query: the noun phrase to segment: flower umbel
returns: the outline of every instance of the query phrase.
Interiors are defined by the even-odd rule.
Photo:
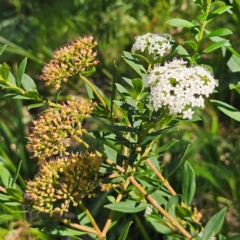
[[[87,37],[78,38],[69,44],[62,47],[54,52],[53,59],[49,63],[44,66],[41,78],[46,81],[46,86],[52,85],[57,91],[60,87],[62,82],[66,82],[70,78],[75,75],[81,74],[85,71],[91,70],[93,66],[99,62],[95,58],[97,53],[92,50],[97,45],[97,41],[93,39],[92,35]]]
[[[135,43],[133,45],[131,52],[134,53],[135,53],[136,50],[140,50],[142,53],[146,48],[150,54],[160,55],[162,57],[166,52],[172,48],[172,46],[173,45],[170,43],[174,41],[171,35],[167,34],[156,34],[148,33],[146,34],[141,36],[137,36],[136,39]]]
[[[28,144],[27,146],[30,152],[33,152],[33,157],[38,157],[40,161],[46,161],[50,157],[59,155],[67,155],[69,154],[66,150],[69,145],[65,140],[74,136],[80,137],[82,134],[82,123],[83,119],[90,115],[95,105],[94,103],[87,101],[83,99],[77,99],[73,97],[66,103],[68,104],[63,104],[59,110],[50,108],[44,113],[40,115],[40,117],[37,121],[33,121],[34,126],[32,133],[28,137]]]
[[[24,197],[38,211],[47,213],[51,215],[60,216],[64,213],[68,212],[69,205],[72,203],[75,207],[78,205],[80,200],[86,196],[91,197],[96,195],[93,192],[99,183],[98,174],[102,162],[100,158],[93,153],[86,152],[82,154],[78,153],[63,157],[58,158],[42,164],[40,170],[33,180],[29,180],[27,183],[27,189]]]
[[[208,97],[212,93],[214,89],[218,84],[212,75],[204,67],[198,66],[188,68],[185,61],[175,59],[171,62],[165,63],[164,66],[156,65],[150,73],[148,77],[148,83],[151,89],[151,96],[150,100],[152,103],[156,111],[163,107],[167,107],[170,115],[178,116],[178,115],[184,118],[192,119],[194,112],[193,110],[196,108],[204,108],[204,96]]]

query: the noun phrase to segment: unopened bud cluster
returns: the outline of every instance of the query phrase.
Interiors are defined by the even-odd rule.
[[[47,64],[45,66],[42,73],[41,78],[46,81],[46,86],[53,86],[56,90],[60,88],[62,82],[68,81],[72,76],[80,74],[86,71],[88,71],[99,62],[95,58],[97,53],[92,50],[97,45],[97,41],[93,39],[93,36],[89,36],[87,37],[82,37],[75,40],[69,44],[62,47],[54,52],[53,59]]]
[[[31,133],[28,137],[28,143],[27,147],[31,153],[33,151],[33,157],[38,157],[39,161],[45,161],[54,156],[63,155],[69,155],[66,148],[70,146],[65,140],[74,136],[81,137],[82,133],[82,123],[83,119],[90,115],[92,111],[95,104],[87,101],[83,99],[78,99],[73,97],[65,104],[61,105],[61,109],[57,109],[49,108],[47,111],[40,115],[39,119],[33,122],[34,126]]]
[[[144,52],[145,49],[147,49],[149,54],[151,54],[163,56],[166,52],[172,48],[172,42],[174,42],[174,41],[171,35],[167,34],[157,34],[147,33],[147,34],[139,36],[136,37],[136,40],[132,47],[132,53],[135,53],[136,50],[138,50],[142,52]]]
[[[65,213],[67,213],[70,205],[77,206],[80,200],[86,196],[91,197],[96,195],[92,192],[99,183],[98,174],[101,164],[101,159],[93,153],[86,152],[82,154],[77,153],[75,154],[71,153],[69,156],[61,157],[49,161],[42,164],[40,170],[33,180],[27,181],[27,189],[25,192],[25,199],[31,202],[31,204],[36,210],[56,216],[60,216]]]
[[[187,67],[186,62],[182,60],[175,59],[171,62],[165,63],[164,66],[156,65],[150,72],[148,79],[148,83],[152,92],[150,92],[151,96],[150,101],[152,102],[153,106],[156,111],[162,108],[167,108],[170,115],[191,119],[194,113],[194,109],[204,107],[204,96],[208,97],[212,93],[214,89],[218,84],[214,78],[211,73],[201,66]]]

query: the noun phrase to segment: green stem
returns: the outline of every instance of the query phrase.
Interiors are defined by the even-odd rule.
[[[79,75],[80,79],[82,80],[90,87],[97,97],[102,104],[104,108],[108,111],[109,111],[109,110],[106,103],[100,94],[97,90],[95,86],[85,77],[83,75]]]
[[[82,201],[79,201],[79,204],[82,208],[86,214],[95,230],[96,230],[98,237],[101,239],[102,234],[96,222],[95,221],[95,220],[91,214],[88,209],[83,203]]]
[[[147,240],[151,240],[151,238],[149,236],[142,223],[139,219],[139,217],[135,214],[133,214],[134,219],[136,222],[138,226],[139,231],[142,233],[144,239]]]
[[[200,30],[198,34],[197,44],[197,48],[192,58],[191,57],[190,65],[192,66],[196,61],[198,54],[199,50],[202,40],[205,27],[207,23],[207,19],[210,11],[211,3],[213,1],[209,0],[207,2],[205,14],[206,12],[206,14],[203,20],[200,24]]]

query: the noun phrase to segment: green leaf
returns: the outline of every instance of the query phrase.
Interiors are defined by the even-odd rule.
[[[177,194],[173,196],[169,199],[169,200],[166,207],[166,211],[168,211],[171,206],[174,205],[180,205],[182,201],[182,196],[178,194]]]
[[[163,220],[159,218],[158,220],[157,218],[150,216],[152,215],[144,215],[146,219],[147,222],[153,227],[155,231],[160,233],[164,235],[168,235],[173,233],[171,229],[166,226],[165,221],[163,221]]]
[[[0,218],[0,224],[4,224],[2,223],[13,221],[14,217],[12,215],[6,214],[1,213]]]
[[[29,91],[37,91],[37,89],[36,85],[34,81],[31,77],[26,74],[23,74],[21,83],[23,87],[24,90]]]
[[[190,47],[195,51],[197,51],[197,47],[198,48],[196,43],[193,41],[185,41],[184,44],[188,45]]]
[[[166,23],[172,26],[178,27],[182,27],[189,28],[196,26],[195,25],[188,21],[183,19],[178,18],[175,18],[168,20]]]
[[[213,100],[209,100],[213,103],[218,107],[218,109],[231,118],[235,120],[240,122],[240,111],[232,106],[228,104],[221,101],[215,100],[211,99]]]
[[[38,99],[39,97],[39,93],[35,90],[30,90],[26,92],[25,95],[27,97],[26,100],[27,98],[34,99]]]
[[[13,202],[6,202],[3,204],[7,206],[18,207],[22,205],[23,204],[19,202],[15,202],[11,201]]]
[[[222,28],[217,30],[216,30],[210,33],[205,35],[203,38],[207,38],[217,36],[221,37],[219,36],[224,36],[229,35],[234,33],[230,30],[226,28]]]
[[[122,86],[121,84],[115,83],[117,89],[119,93],[120,93],[124,96],[130,96],[130,94],[127,89]]]
[[[2,183],[5,186],[3,187],[8,187],[12,186],[12,183],[13,179],[10,173],[3,165],[4,164],[0,162],[0,179]]]
[[[5,63],[3,63],[0,67],[0,81],[4,81],[6,82],[8,81],[9,71],[9,66]]]
[[[170,162],[172,163],[167,165],[168,171],[169,172],[167,177],[171,176],[179,167],[184,160],[185,162],[186,156],[187,156],[190,144],[189,144],[185,150],[182,157],[181,156],[180,160],[172,162]]]
[[[202,239],[209,239],[213,236],[215,235],[220,231],[224,221],[226,210],[226,208],[224,208],[221,210],[212,217],[211,218],[207,223],[205,227],[203,232]]]
[[[21,85],[22,78],[25,71],[25,70],[27,63],[27,58],[24,58],[19,67],[17,75],[17,79],[16,83],[17,81],[17,86],[20,87]]]
[[[149,206],[150,205],[146,203],[142,203],[133,201],[129,201],[125,202],[122,202],[110,204],[104,206],[104,207],[115,211],[129,213],[134,213],[139,212],[145,210],[147,206]]]
[[[205,53],[209,53],[223,46],[228,42],[230,41],[228,40],[221,40],[223,41],[216,42],[212,44],[203,51]]]
[[[8,196],[9,195],[2,194],[0,192],[0,202],[5,202],[13,200]]]
[[[36,103],[34,104],[28,105],[27,109],[29,110],[35,108],[45,105],[45,103]]]
[[[218,14],[219,15],[225,12],[230,10],[232,7],[233,6],[225,5],[227,6],[223,6],[213,11],[212,14]]]
[[[19,175],[20,170],[22,162],[23,161],[20,161],[16,170],[14,174],[12,183],[11,187],[13,187]]]
[[[127,64],[129,64],[141,77],[143,73],[147,73],[146,72],[145,68],[141,65],[136,57],[132,54],[128,52],[124,51],[123,54],[124,55],[123,58]]]
[[[10,72],[9,71],[8,81],[15,86],[16,86],[16,80],[12,73]]]
[[[230,91],[231,90],[235,90],[239,93],[237,94],[240,94],[240,83],[239,81],[237,85],[231,84],[229,84]]]
[[[118,154],[117,155],[117,151],[113,149],[106,145],[104,145],[104,151],[106,154],[108,159],[112,160],[115,164],[116,163]]]
[[[194,196],[196,188],[195,175],[194,171],[191,166],[189,162],[187,160],[184,165],[183,176],[182,190],[183,196],[183,200],[186,205],[189,206]]]
[[[229,68],[233,73],[237,73],[240,72],[240,56],[238,56],[234,54],[229,58],[229,59],[227,63],[227,64]]]
[[[53,235],[64,236],[76,236],[86,234],[86,232],[78,231],[65,226],[61,226],[51,225],[47,224],[49,225],[32,226],[32,228],[37,229],[43,232],[49,233]]]
[[[0,56],[1,56],[5,49],[7,45],[4,45],[4,46],[0,48]]]
[[[125,240],[127,237],[129,231],[130,225],[134,222],[131,221],[127,223],[124,228],[122,232],[121,233],[121,234],[118,239],[119,240]]]
[[[138,96],[139,95],[140,95],[144,88],[144,87],[143,83],[141,79],[133,79],[132,82],[135,90]]]
[[[228,46],[227,47],[228,50],[239,58],[240,58],[240,54],[233,49],[232,47]]]
[[[6,188],[6,190],[9,195],[10,196],[15,199],[19,201],[20,201],[24,200],[22,199],[22,195],[21,191],[15,188],[9,187],[10,188]]]
[[[175,139],[174,139],[172,140],[160,147],[154,150],[153,153],[159,154],[159,153],[163,152],[169,148],[173,145],[179,141]]]
[[[193,212],[188,209],[189,208],[183,207],[180,205],[176,205],[175,212],[178,217],[182,218],[191,217],[193,214]]]

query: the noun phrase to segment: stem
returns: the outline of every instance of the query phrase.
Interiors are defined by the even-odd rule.
[[[169,183],[156,168],[151,162],[148,158],[145,162],[146,162],[148,166],[152,169],[157,176],[163,183],[164,185],[173,196],[177,194],[176,193],[174,189],[173,189]]]
[[[201,42],[202,42],[203,34],[205,27],[207,23],[207,21],[206,21],[210,11],[211,3],[213,1],[209,0],[207,1],[206,12],[205,10],[206,15],[202,22],[200,24],[200,29],[198,34],[197,45],[197,49],[196,49],[194,54],[192,58],[191,57],[190,66],[191,66],[195,63],[197,58]]]
[[[71,227],[85,232],[92,233],[97,235],[97,231],[91,228],[84,226],[74,223],[71,223],[69,220],[61,218],[55,217],[53,217],[57,220],[65,224],[70,226]]]
[[[114,215],[115,211],[113,210],[112,209],[109,215],[103,230],[102,233],[103,236],[106,236],[107,230],[108,232],[109,227],[112,222],[112,219]],[[115,203],[120,202],[123,196],[123,194],[127,188],[130,182],[129,179],[127,179],[119,195],[118,195],[116,200]]]
[[[88,209],[83,203],[82,201],[79,201],[79,204],[82,208],[88,217],[92,225],[96,231],[99,238],[101,239],[102,234],[98,226],[95,221],[95,220],[92,216]]]
[[[105,109],[105,110],[109,111],[109,110],[106,103],[100,94],[97,90],[95,86],[85,77],[83,75],[79,75],[80,79],[82,80],[90,87],[97,97],[102,104]]]
[[[182,234],[184,236],[188,238],[186,239],[193,239],[192,237],[179,223],[169,214],[160,206],[154,198],[149,195],[148,194],[134,178],[132,175],[129,179],[134,186],[145,196],[158,211],[172,223],[167,224],[170,225],[174,225],[171,227],[176,227]]]

